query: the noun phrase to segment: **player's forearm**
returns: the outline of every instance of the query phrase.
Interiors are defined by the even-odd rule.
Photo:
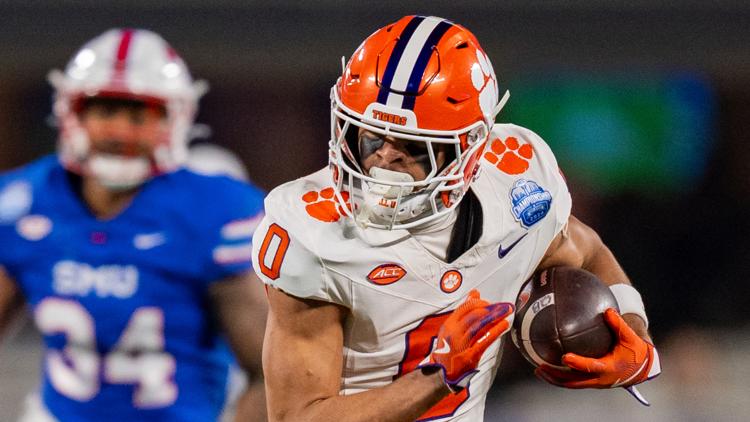
[[[608,286],[613,284],[622,283],[630,284],[629,279],[608,247],[600,241],[598,245],[585,258],[583,262],[582,268],[594,274]]]
[[[263,422],[268,421],[264,386],[263,382],[251,382],[237,401],[235,410],[234,421],[239,422]]]
[[[0,339],[4,338],[7,334],[8,328],[19,315],[23,305],[23,299],[17,286],[0,264]]]
[[[622,316],[625,321],[636,333],[640,337],[648,342],[653,344],[653,341],[649,333],[645,323],[640,317],[634,314],[626,314]]]
[[[629,279],[610,250],[602,242],[599,248],[586,260],[584,262],[583,268],[597,275],[605,284],[609,286],[622,283],[627,284],[631,284]],[[652,342],[645,323],[643,319],[637,315],[633,314],[626,314],[622,317],[634,331],[643,339]]]
[[[345,396],[335,396],[315,401],[293,413],[285,411],[276,412],[271,408],[270,420],[276,422],[296,421],[313,422],[402,422],[410,422],[415,420],[450,393],[439,372],[433,371],[421,371],[417,370],[403,377],[384,387],[357,394]]]

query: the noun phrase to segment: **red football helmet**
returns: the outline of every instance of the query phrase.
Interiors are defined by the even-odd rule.
[[[331,92],[332,108],[331,138],[329,160],[339,201],[346,202],[340,192],[349,191],[349,207],[343,207],[364,226],[388,229],[409,228],[434,219],[453,210],[468,189],[477,171],[480,157],[496,117],[509,97],[508,92],[498,101],[498,84],[492,65],[473,34],[462,26],[437,17],[408,16],[377,31],[365,40],[354,53]],[[424,143],[429,158],[425,179],[416,181],[408,174],[381,169],[364,172],[355,141],[359,129],[407,141]],[[442,165],[436,161],[436,144],[445,144],[448,149],[448,162]]]
[[[207,90],[206,82],[193,80],[184,62],[164,39],[157,34],[150,31],[138,29],[111,29],[88,42],[75,54],[63,72],[56,70],[50,71],[49,80],[55,90],[54,111],[59,127],[59,154],[62,164],[71,171],[95,177],[107,186],[125,188],[138,185],[154,175],[173,170],[183,163],[187,157],[188,134],[193,125],[199,99]],[[109,97],[139,100],[164,106],[167,114],[166,132],[155,149],[150,161],[141,159],[137,160],[123,157],[91,157],[88,134],[81,125],[78,114],[82,100],[88,97]]]

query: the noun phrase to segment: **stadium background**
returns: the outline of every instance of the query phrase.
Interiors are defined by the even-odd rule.
[[[747,239],[750,229],[750,145],[750,3],[735,1],[503,1],[417,2],[409,5],[389,0],[375,2],[201,1],[60,2],[7,0],[0,2],[0,169],[8,169],[55,150],[55,130],[47,125],[51,92],[45,78],[48,69],[62,68],[76,49],[90,38],[113,26],[143,27],[161,33],[185,59],[194,76],[207,79],[213,88],[203,100],[199,121],[213,127],[212,141],[236,151],[249,169],[250,177],[265,190],[315,170],[326,163],[329,120],[329,89],[340,72],[340,56],[351,54],[364,37],[383,25],[409,13],[435,14],[465,25],[476,34],[494,64],[501,88],[511,90],[511,99],[499,121],[524,125],[540,133],[555,148],[574,197],[574,213],[598,230],[643,293],[655,338],[663,356],[665,374],[641,389],[655,404],[649,409],[641,408],[623,392],[567,391],[541,384],[511,348],[488,402],[488,420],[596,420],[742,420],[748,413],[750,335],[750,249]],[[37,337],[26,322],[0,347],[0,420],[14,420],[25,393],[37,383],[40,356]]]

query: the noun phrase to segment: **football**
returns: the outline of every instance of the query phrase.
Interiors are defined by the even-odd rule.
[[[565,367],[561,362],[563,354],[570,352],[589,357],[602,357],[613,347],[614,337],[603,316],[604,311],[610,307],[619,310],[616,300],[610,289],[593,274],[580,268],[568,267],[553,267],[537,273],[523,285],[516,301],[516,312],[511,334],[514,343],[524,357],[535,367],[544,363],[559,367]]]

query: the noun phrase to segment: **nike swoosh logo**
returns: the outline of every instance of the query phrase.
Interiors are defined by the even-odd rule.
[[[489,337],[490,333],[488,330],[479,340],[478,340],[476,344],[480,344],[486,340]]]
[[[503,249],[501,244],[498,250],[498,258],[502,259],[503,258],[524,238],[528,233],[526,233],[518,239],[508,247],[504,249]]]
[[[149,250],[166,243],[166,238],[163,233],[157,232],[159,233],[147,234],[143,234],[135,236],[133,241],[134,245],[137,249],[144,250]]]

